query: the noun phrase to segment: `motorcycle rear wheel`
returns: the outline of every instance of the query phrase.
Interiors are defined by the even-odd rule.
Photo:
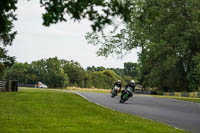
[[[126,100],[120,99],[120,103],[124,103],[125,101]]]
[[[112,93],[111,97],[114,98],[117,94],[118,93],[114,90]]]

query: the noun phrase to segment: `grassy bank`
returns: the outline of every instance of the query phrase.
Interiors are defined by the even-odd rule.
[[[81,88],[73,87],[69,87],[65,90],[81,91],[86,92],[91,92],[104,93],[110,93],[111,90],[109,89],[104,89],[90,88]]]
[[[200,103],[200,98],[190,97],[184,97],[170,96],[155,96],[157,97],[164,98],[168,98],[180,100],[187,101],[191,102]]]
[[[139,117],[122,113],[101,107],[94,104],[88,102],[75,94],[70,93],[66,93],[55,91],[48,91],[32,89],[21,90],[18,92],[0,92],[0,133],[185,133],[185,131],[181,130],[156,122],[149,120],[143,119]]]

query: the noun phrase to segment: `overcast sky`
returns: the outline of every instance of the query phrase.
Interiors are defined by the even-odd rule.
[[[88,66],[103,66],[107,68],[113,67],[114,68],[123,68],[124,62],[137,62],[137,52],[138,51],[134,50],[129,54],[122,59],[117,59],[117,57],[109,57],[107,58],[103,57],[99,57],[96,55],[97,47],[87,44],[87,40],[84,37],[86,33],[91,31],[90,22],[86,20],[81,21],[80,23],[72,21],[72,20],[65,23],[59,23],[55,25],[51,25],[50,27],[44,27],[42,24],[42,14],[43,10],[41,9],[39,4],[39,0],[32,0],[28,2],[25,0],[20,0],[18,4],[17,15],[18,19],[15,23],[15,28],[18,33],[14,41],[12,46],[8,48],[9,52],[9,55],[16,56],[16,60],[19,62],[29,62],[51,57],[55,57],[56,56],[60,59],[71,60],[78,61],[82,67],[86,68]]]

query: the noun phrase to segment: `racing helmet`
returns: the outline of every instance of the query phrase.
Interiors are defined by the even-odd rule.
[[[133,80],[130,81],[132,82],[130,83],[135,84],[135,81]]]
[[[121,80],[117,80],[118,83],[121,83]]]

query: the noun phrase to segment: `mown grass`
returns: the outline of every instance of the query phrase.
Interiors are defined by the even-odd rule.
[[[111,90],[109,89],[105,89],[91,88],[85,88],[71,87],[66,87],[68,88],[60,89],[51,88],[45,89],[41,88],[37,88],[38,90],[42,90],[55,91],[74,91],[72,92],[76,91],[85,92],[89,92],[104,93],[110,93]],[[31,90],[32,89],[36,89],[34,88],[24,87],[20,87],[21,90],[26,89],[24,90],[28,89]]]
[[[33,89],[20,90],[19,92],[0,92],[0,133],[184,133],[187,131],[176,129],[170,126],[149,120],[144,119],[139,117],[119,112],[104,108],[94,104],[88,102],[75,94],[71,93],[66,93],[55,91],[46,91]]]
[[[155,96],[157,97],[164,98],[168,98],[180,100],[187,101],[191,102],[200,103],[200,98],[190,97],[184,97],[170,96]]]
[[[69,87],[65,89],[68,90],[77,91],[90,92],[103,93],[110,93],[111,89],[104,89],[90,88],[81,88],[73,87]]]

